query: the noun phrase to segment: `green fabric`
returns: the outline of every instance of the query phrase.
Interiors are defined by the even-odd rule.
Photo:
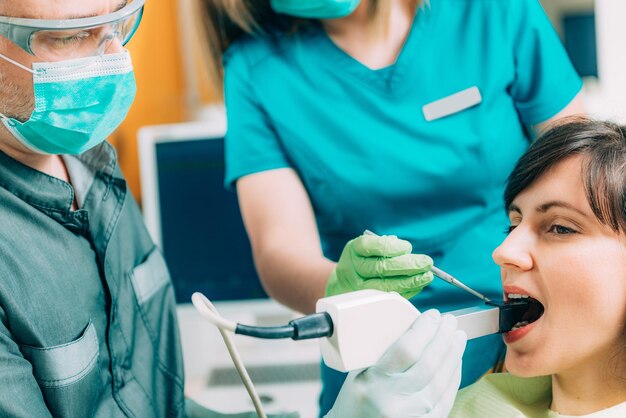
[[[0,393],[0,415],[27,417],[103,417],[122,416],[145,417],[184,416],[182,355],[180,347],[173,291],[164,262],[144,226],[140,212],[120,173],[112,146],[103,144],[77,157],[64,157],[74,186],[25,166],[0,152],[0,378],[3,383]],[[75,194],[80,207],[78,211],[70,211]]]
[[[506,373],[499,373],[485,376],[473,385],[459,391],[452,411],[448,417],[469,418],[475,417],[486,418],[515,418],[528,417],[537,418],[550,417],[549,408],[551,400],[551,377],[520,378]]]
[[[449,418],[569,418],[573,416],[559,414],[549,409],[552,399],[550,375],[530,378],[525,378],[514,376],[508,373],[499,373],[485,376],[476,383],[462,390],[458,394]],[[613,407],[585,415],[577,415],[578,418],[622,418],[626,416],[626,401]]]
[[[410,243],[395,236],[384,236],[362,235],[348,242],[344,249],[336,267],[329,278],[325,295],[330,296],[365,289],[376,289],[386,291],[395,291],[408,299],[416,295],[433,280],[433,274],[429,271],[433,264],[432,258],[425,255],[417,254],[411,254],[412,248]]]

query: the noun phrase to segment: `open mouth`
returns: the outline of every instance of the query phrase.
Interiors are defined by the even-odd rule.
[[[518,329],[528,325],[538,320],[544,314],[544,306],[537,300],[528,296],[517,298],[511,298],[507,301],[494,304],[500,308],[500,316],[499,332],[504,333]]]

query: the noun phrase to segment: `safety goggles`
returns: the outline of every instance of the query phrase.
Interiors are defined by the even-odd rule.
[[[142,17],[145,0],[130,0],[125,6],[112,13],[99,16],[72,19],[54,20],[35,19],[0,16],[0,35],[10,40],[28,53],[46,61],[57,61],[82,58],[104,53],[113,40],[118,38],[123,46],[130,40],[136,31]]]

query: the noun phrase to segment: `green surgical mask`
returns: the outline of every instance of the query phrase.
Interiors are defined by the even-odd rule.
[[[128,51],[124,52],[56,62],[33,63],[32,70],[2,55],[0,57],[32,73],[34,86],[35,108],[29,119],[25,123],[1,114],[0,118],[5,126],[20,142],[33,151],[44,154],[79,154],[94,147],[104,141],[123,121],[134,99],[136,88],[132,65]]]
[[[359,4],[361,0],[270,0],[271,6],[275,12],[285,14],[296,17],[324,19],[345,17],[353,12]]]

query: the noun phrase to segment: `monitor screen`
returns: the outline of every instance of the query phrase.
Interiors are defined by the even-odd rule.
[[[563,16],[564,40],[564,45],[576,70],[581,77],[598,76],[598,70],[596,46],[596,40],[595,17],[593,12],[567,15]]]
[[[204,139],[156,143],[157,174],[160,212],[162,250],[169,267],[176,294],[177,303],[189,303],[193,292],[200,291],[213,301],[267,298],[261,286],[254,267],[250,246],[241,217],[236,195],[224,189],[224,143],[222,138]]]

